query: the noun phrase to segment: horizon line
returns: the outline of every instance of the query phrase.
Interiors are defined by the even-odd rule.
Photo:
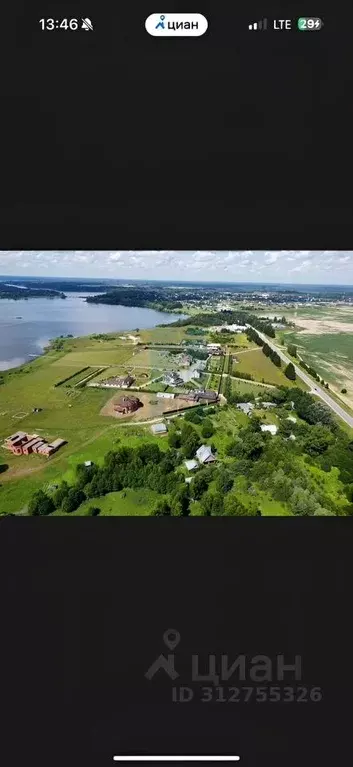
[[[105,282],[111,280],[133,282],[178,282],[184,284],[192,284],[213,285],[217,284],[222,285],[288,285],[330,287],[336,287],[353,288],[353,284],[345,285],[341,283],[299,282],[267,281],[260,280],[258,281],[249,280],[243,281],[199,280],[185,280],[177,278],[156,278],[152,279],[133,277],[135,278],[121,277],[108,277],[102,278],[98,276],[88,276],[84,277],[80,276],[54,275],[36,275],[34,274],[22,276],[18,274],[0,274],[0,279],[5,278],[18,278],[22,280],[34,278],[48,280],[52,279],[61,280],[96,280],[101,282]]]

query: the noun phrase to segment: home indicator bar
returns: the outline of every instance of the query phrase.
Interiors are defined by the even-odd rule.
[[[230,756],[224,755],[206,755],[208,756],[200,755],[171,755],[163,756],[159,755],[137,756],[114,755],[112,760],[119,762],[131,762],[135,763],[156,762],[180,762],[178,763],[187,762],[231,762],[240,761],[240,756],[234,755]]]

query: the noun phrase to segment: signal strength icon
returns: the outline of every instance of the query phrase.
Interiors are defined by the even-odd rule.
[[[263,31],[267,30],[267,18],[265,18],[259,21],[255,22],[254,22],[248,25],[248,29],[252,31]]]

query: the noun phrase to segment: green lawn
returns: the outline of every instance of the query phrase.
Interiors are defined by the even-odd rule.
[[[258,384],[252,381],[241,381],[237,378],[231,378],[232,392],[235,394],[239,394],[244,395],[245,399],[247,394],[254,394],[255,397],[260,396],[266,396],[271,390],[271,388],[267,386],[263,386],[262,384]],[[224,375],[222,383],[222,391],[224,390],[224,386],[227,379]]]
[[[132,358],[133,351],[136,347],[132,345],[124,347],[116,345],[115,348],[106,348],[103,341],[100,349],[97,343],[93,348],[88,348],[81,351],[71,351],[60,359],[56,364],[62,368],[78,367],[83,367],[87,365],[92,366],[117,365],[122,365]]]
[[[39,471],[34,471],[21,477],[15,474],[12,479],[5,480],[6,472],[0,476],[0,508],[10,513],[16,513],[26,508],[29,499],[34,492],[51,484],[59,484],[63,479],[70,483],[74,481],[76,465],[90,459],[98,464],[102,463],[107,452],[123,445],[134,447],[147,442],[152,442],[156,439],[150,432],[148,426],[117,426],[113,423],[104,429],[94,433],[84,446],[76,445],[75,449],[70,449],[70,445],[65,446],[49,460],[36,456],[17,456],[17,470],[40,467]],[[160,439],[158,443],[161,450],[168,450],[168,441]],[[0,462],[5,464],[6,459],[1,456]]]
[[[52,516],[87,516],[89,508],[93,506],[100,508],[100,516],[149,516],[157,500],[162,497],[157,492],[147,489],[136,490],[130,489],[122,491],[110,493],[104,497],[94,498],[84,502],[78,509],[70,514],[66,514],[60,511],[53,512]]]
[[[239,363],[233,363],[233,370],[239,373],[250,373],[254,378],[254,380],[262,382],[264,378],[264,382],[276,385],[285,385],[289,386],[293,384],[284,376],[283,369],[279,368],[267,357],[263,353],[261,348],[253,350],[238,355]],[[282,361],[282,368],[286,366]]]
[[[260,491],[257,497],[259,507],[263,516],[293,516],[291,512],[285,507],[287,506],[279,501],[273,500],[268,496]]]
[[[139,334],[142,343],[165,343],[178,344],[187,337],[194,338],[194,336],[187,336],[186,334],[187,326],[181,327],[158,327],[146,330],[140,329]]]

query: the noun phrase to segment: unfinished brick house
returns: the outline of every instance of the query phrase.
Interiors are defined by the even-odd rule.
[[[143,404],[137,397],[129,396],[122,396],[115,405],[114,408],[115,411],[122,414],[126,414],[134,412],[139,408],[143,406]]]
[[[66,444],[66,441],[62,439],[57,439],[51,443],[47,443],[45,439],[36,435],[30,435],[24,432],[19,431],[5,439],[4,447],[9,450],[15,455],[28,455],[32,453],[40,454],[49,457],[59,449],[62,445]]]

